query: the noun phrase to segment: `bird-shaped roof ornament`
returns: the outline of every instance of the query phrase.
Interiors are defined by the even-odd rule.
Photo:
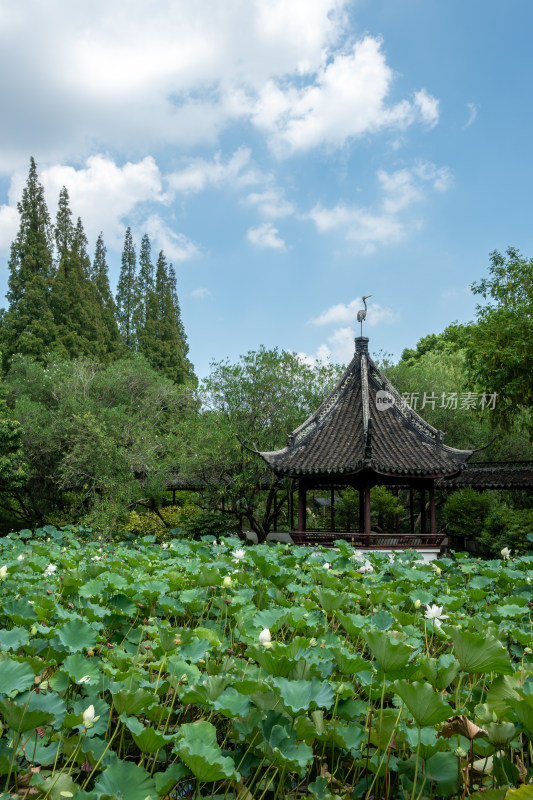
[[[361,326],[361,337],[362,335],[362,324],[365,319],[366,319],[367,311],[367,307],[366,300],[372,296],[373,295],[366,295],[368,296],[363,296],[362,298],[364,305],[364,309],[360,309],[357,313],[357,321],[360,322]]]

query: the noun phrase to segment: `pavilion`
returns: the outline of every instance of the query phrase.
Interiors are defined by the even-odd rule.
[[[290,532],[295,543],[317,543],[330,544],[337,538],[349,539],[355,546],[384,548],[397,547],[439,547],[444,537],[437,533],[435,514],[435,484],[460,475],[474,450],[460,450],[445,445],[443,432],[436,430],[405,403],[368,354],[368,337],[355,337],[355,355],[337,385],[316,411],[301,425],[288,436],[286,448],[275,451],[258,453],[278,477],[290,477],[296,482],[298,493],[297,527]],[[377,534],[371,532],[371,487],[381,485],[394,488],[408,487],[410,500],[410,534]],[[359,491],[359,532],[335,532],[334,509],[334,490],[348,485]],[[331,492],[331,531],[312,531],[306,528],[306,498],[308,491],[328,488]],[[420,503],[420,532],[415,535],[414,510],[416,493]],[[426,517],[427,495],[429,499],[429,532]]]

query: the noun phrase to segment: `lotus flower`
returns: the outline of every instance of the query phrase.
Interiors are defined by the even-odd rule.
[[[444,607],[435,605],[427,606],[425,615],[425,619],[432,620],[437,627],[441,627],[441,620],[448,619],[448,616],[443,614]]]
[[[241,548],[236,550],[233,553],[233,560],[237,563],[245,558],[246,554],[245,550]]]
[[[83,684],[91,682],[90,681],[90,677],[89,675],[85,675],[76,682],[80,685]]]
[[[356,570],[360,573],[370,573],[374,571],[374,569],[371,563],[370,563],[367,559],[364,564]]]
[[[169,546],[167,542],[163,542],[161,545],[161,548],[164,550],[168,549],[168,545]]]
[[[415,609],[419,609],[421,605],[421,603],[420,599],[416,599],[414,603],[414,607]]]
[[[503,559],[508,560],[510,557],[511,553],[511,549],[507,547],[505,547],[501,550],[501,554],[503,558]]]
[[[260,632],[258,639],[260,643],[266,648],[270,648],[272,643],[271,640],[271,636],[270,631],[267,627]]]
[[[83,712],[83,723],[86,729],[92,727],[95,722],[101,717],[99,715],[95,717],[95,710],[92,704]]]
[[[0,567],[0,580],[2,580],[6,577],[7,573],[7,565],[2,565],[4,566]]]
[[[24,556],[23,554],[19,554],[19,556],[17,556],[17,560],[20,562],[24,560]]]
[[[438,565],[434,564],[432,564],[432,567],[435,572],[437,576],[441,575],[442,571],[440,567]]]
[[[325,570],[329,570],[331,568],[331,564],[329,562],[325,562],[323,565],[323,567]]]
[[[56,572],[57,568],[57,566],[51,563],[45,568],[44,574],[45,576],[49,576]]]
[[[232,580],[230,576],[228,575],[226,575],[223,580],[223,584],[224,588],[228,588],[231,586],[232,582]]]

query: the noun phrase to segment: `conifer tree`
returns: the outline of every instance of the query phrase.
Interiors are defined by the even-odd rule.
[[[87,251],[87,241],[81,220],[73,227],[68,192],[64,186],[60,193],[59,204],[55,230],[57,253],[57,266],[51,293],[51,303],[57,334],[53,349],[65,357],[72,358],[87,356],[100,361],[106,360],[107,350],[102,312],[102,308],[96,288],[90,279],[91,266]]]
[[[116,303],[118,324],[123,343],[128,350],[135,350],[137,346],[137,333],[135,327],[138,315],[139,291],[136,270],[136,254],[130,227],[126,231],[121,263],[121,267],[117,289]]]
[[[102,232],[97,239],[91,274],[92,281],[97,290],[102,308],[103,322],[106,330],[107,352],[110,360],[120,355],[122,347],[116,316],[117,315],[115,302],[109,285],[109,271],[107,261],[107,251],[104,242]]]
[[[6,369],[13,353],[22,353],[40,359],[51,349],[56,335],[53,317],[50,305],[50,287],[54,275],[52,227],[44,196],[44,190],[38,179],[36,162],[31,157],[29,174],[18,209],[20,216],[20,228],[12,245],[8,264],[9,274],[7,298],[9,302],[9,307],[3,318],[1,337],[4,365]]]
[[[136,327],[138,338],[138,346],[140,351],[151,364],[154,348],[158,311],[157,296],[155,292],[154,275],[154,268],[151,258],[151,246],[149,238],[146,233],[142,238],[139,256],[138,298]]]
[[[186,357],[184,350],[186,343],[182,335],[182,328],[177,301],[175,278],[170,277],[169,268],[164,253],[160,251],[156,267],[155,290],[157,301],[157,316],[155,322],[155,337],[153,341],[153,346],[147,356],[152,366],[179,385],[194,378],[192,366]]]

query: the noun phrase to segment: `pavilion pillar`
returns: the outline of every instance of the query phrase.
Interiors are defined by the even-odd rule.
[[[298,532],[306,532],[306,487],[300,480],[298,490]]]
[[[359,532],[362,533],[364,532],[364,492],[362,488],[359,488]]]
[[[364,489],[364,530],[365,536],[370,536],[371,530],[371,515],[370,492],[370,484],[366,483]]]
[[[409,498],[410,520],[410,533],[413,534],[415,533],[414,504],[413,489],[411,485],[409,488]]]
[[[420,491],[420,502],[421,524],[421,533],[425,535],[427,531],[426,528],[426,495],[425,488],[421,486]]]
[[[429,487],[429,502],[430,524],[430,534],[434,535],[437,533],[436,528],[435,498],[434,484],[434,480],[432,480]]]
[[[289,510],[290,530],[294,530],[294,489],[292,480],[291,478],[288,498],[289,506]]]

